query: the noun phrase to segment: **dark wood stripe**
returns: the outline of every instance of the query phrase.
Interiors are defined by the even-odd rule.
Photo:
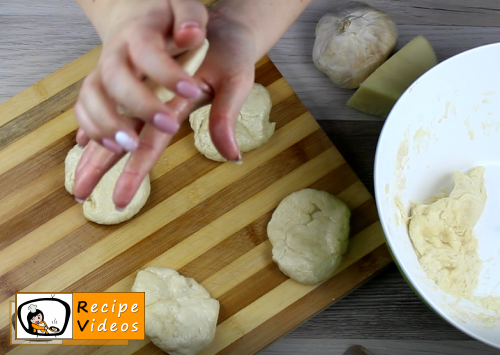
[[[135,355],[165,355],[166,353],[161,350],[157,347],[151,342],[150,342],[144,346],[133,353]]]
[[[15,242],[38,227],[52,219],[72,206],[76,203],[73,197],[69,195],[65,188],[61,187],[42,199],[35,203],[20,214],[13,217],[0,225],[0,250]],[[61,181],[61,185],[65,184]]]
[[[75,132],[71,132],[58,140],[20,164],[14,167],[0,176],[0,199],[2,199],[11,193],[22,188],[41,176],[57,165],[64,161],[68,151],[76,144],[75,139]]]
[[[43,250],[4,275],[0,275],[0,302],[6,299],[44,275],[110,234],[124,226],[124,224],[105,226],[89,222],[79,228]],[[151,185],[151,195],[146,204],[137,216],[142,215],[176,192],[217,167],[219,164],[209,160],[198,154],[155,181]],[[54,210],[64,200],[70,201],[72,205],[76,203],[72,197],[62,188],[64,194],[57,203],[47,204]],[[183,176],[183,179],[176,179],[175,176]],[[70,290],[70,292],[78,292],[78,290]],[[25,224],[30,222],[26,220]]]
[[[10,345],[10,324],[9,322],[9,326],[3,327],[0,331],[0,355],[3,355],[15,349],[17,347],[13,345]]]
[[[210,276],[220,270],[248,252],[258,245],[267,240],[267,226],[272,214],[272,210],[261,216],[251,223],[215,246],[211,249],[179,269],[178,272],[184,276],[193,278],[199,282],[203,281]]]
[[[266,87],[270,85],[276,81],[282,78],[282,75],[272,62],[268,61],[257,68],[255,75],[255,82],[260,84]]]
[[[352,211],[351,218],[351,231],[350,233],[352,237],[357,234],[379,220],[376,205],[373,199],[371,198]]]
[[[219,324],[249,305],[276,287],[280,285],[288,279],[286,275],[282,273],[276,263],[271,263],[239,284],[235,287],[218,298],[221,307],[220,310],[218,322]]]
[[[33,107],[7,123],[0,127],[0,150],[17,140],[38,128],[56,117],[72,108],[76,101],[83,79],[74,83],[37,105]]]
[[[67,346],[58,346],[53,350],[50,353],[50,355],[88,355],[93,353],[98,350],[101,346],[93,345],[87,345],[83,346],[79,345],[75,346],[71,346],[65,345]],[[34,355],[37,352],[33,352]],[[109,344],[108,346],[105,347],[109,347]],[[114,345],[117,346],[119,345]]]
[[[219,354],[229,354],[234,355],[255,353],[277,339],[276,334],[276,329],[280,329],[280,334],[285,334],[325,308],[349,293],[375,275],[392,262],[392,260],[385,244],[379,247],[340,273],[336,275],[309,293],[286,308],[222,350]]]
[[[157,257],[189,236],[195,233],[216,219],[303,164],[305,158],[313,155],[315,150],[317,155],[326,148],[321,146],[315,133],[304,139],[315,139],[317,144],[308,146],[310,153],[299,153],[296,145],[291,147],[233,183],[215,194],[183,214],[178,218],[162,227],[132,247],[96,269],[67,288],[66,291],[76,292],[104,290],[142,266],[149,261]],[[328,147],[330,143],[326,138],[325,142]]]
[[[277,123],[275,129],[277,130],[281,128],[285,125],[290,122],[297,117],[307,112],[306,108],[298,98],[296,94],[294,94],[277,105],[273,106],[270,115],[270,121]]]

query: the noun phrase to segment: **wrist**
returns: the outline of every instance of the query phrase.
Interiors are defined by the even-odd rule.
[[[248,17],[242,15],[242,11],[230,1],[223,1],[212,11],[210,12],[209,19],[207,26],[207,30],[208,40],[212,36],[220,36],[226,33],[238,33],[237,38],[244,38],[245,46],[252,49],[254,56],[253,60],[256,62],[266,53],[262,49],[256,28]]]
[[[76,0],[76,1],[90,21],[104,44],[108,42],[113,35],[126,22],[142,16],[156,13],[160,11],[164,13],[168,7],[168,3],[164,0],[104,0],[100,1],[82,0]]]

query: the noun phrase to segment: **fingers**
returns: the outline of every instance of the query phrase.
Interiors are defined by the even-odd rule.
[[[131,61],[147,76],[155,82],[168,89],[185,98],[192,99],[196,99],[201,93],[194,81],[171,56],[167,50],[164,36],[160,32],[146,31],[135,36],[130,41],[130,53]]]
[[[132,153],[115,187],[113,198],[114,203],[119,209],[124,208],[129,204],[145,177],[152,169],[165,149],[169,144],[173,135],[159,131],[151,125],[145,125],[142,130],[140,136],[140,143],[138,149]],[[186,119],[193,110],[209,103],[212,97],[210,88],[205,84],[200,83],[203,93],[197,100],[187,100],[177,96],[170,101],[167,104],[179,121],[179,123]]]
[[[145,177],[154,166],[162,153],[171,141],[172,135],[161,132],[151,125],[145,125],[140,136],[140,143],[138,149],[131,154],[120,177],[116,183],[113,195],[113,200],[117,209],[123,209],[130,203]]]
[[[77,202],[83,202],[90,194],[101,178],[123,155],[114,153],[101,146],[94,141],[90,141],[81,158],[76,170],[75,177],[75,184],[73,189],[73,193]]]
[[[172,8],[174,16],[174,40],[177,45],[182,48],[195,48],[201,45],[206,35],[206,27],[208,20],[208,12],[201,2],[194,0],[172,0]]]
[[[114,100],[110,99],[108,95],[101,84],[97,73],[93,72],[86,78],[82,87],[78,101],[75,106],[75,114],[81,127],[89,138],[101,144],[115,153],[120,154],[123,150],[128,151],[132,151],[136,149],[138,138],[129,119],[118,114]]]
[[[77,144],[81,147],[85,147],[89,143],[90,139],[83,129],[81,128],[79,128],[76,135],[76,140]]]
[[[243,72],[222,82],[216,93],[212,103],[212,107],[210,112],[209,127],[211,139],[219,153],[228,160],[236,162],[241,161],[241,154],[236,140],[235,131],[235,124],[242,107],[246,100],[253,86],[253,78],[254,74],[253,71]]]
[[[157,128],[168,133],[174,134],[179,128],[172,116],[172,114],[151,88],[136,75],[135,76],[130,67],[122,62],[118,58],[114,59],[112,57],[105,60],[101,69],[103,82],[109,96],[113,98],[128,110],[128,114],[142,119],[145,122],[155,124]],[[93,103],[100,106],[102,111],[104,111],[105,102],[95,100]],[[130,133],[122,126],[120,127],[111,127],[117,132],[122,129],[127,133]],[[164,57],[173,62],[175,66],[178,66],[166,53],[162,52]],[[140,143],[136,134],[131,136],[136,144]],[[150,61],[142,59],[142,65],[148,65],[144,62]],[[161,72],[171,72],[165,71],[165,66]],[[85,95],[91,97],[90,92]],[[148,76],[152,72],[146,72]],[[157,54],[151,54],[153,57]],[[150,60],[152,63],[156,60]],[[179,67],[178,70],[183,70]]]

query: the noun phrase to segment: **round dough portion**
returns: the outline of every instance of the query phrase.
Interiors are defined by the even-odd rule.
[[[289,195],[283,199],[274,212],[267,228],[268,236],[273,247],[272,251],[273,259],[278,265],[281,271],[292,279],[304,284],[314,284],[325,280],[331,277],[340,263],[341,259],[347,248],[350,225],[350,210],[341,200],[326,192],[312,189],[304,189]]]
[[[150,194],[150,181],[149,174],[145,177],[133,199],[123,211],[116,211],[114,203],[112,199],[113,191],[117,181],[124,168],[129,155],[128,153],[108,171],[101,179],[90,195],[83,204],[83,211],[84,215],[87,219],[96,223],[108,225],[121,223],[131,218],[138,213],[145,204]],[[76,168],[84,151],[85,150],[77,145],[68,152],[65,161],[65,186],[68,192],[73,195]]]
[[[237,119],[235,127],[236,131],[236,140],[241,152],[246,152],[258,148],[267,142],[273,134],[275,129],[275,122],[269,122],[269,117],[272,106],[272,102],[269,93],[265,87],[259,84],[255,83],[249,96],[243,106]],[[193,112],[189,118],[190,124],[194,132],[194,140],[196,148],[209,159],[220,162],[228,161],[219,154],[212,141],[209,130],[209,116],[212,105],[207,105]]]
[[[186,278],[173,269],[160,267],[149,267],[138,272],[132,290],[134,292],[145,292],[145,332],[152,342],[162,350],[172,355],[190,355],[195,354],[207,346],[214,338],[219,311],[219,302],[211,297],[204,287],[191,278]]]

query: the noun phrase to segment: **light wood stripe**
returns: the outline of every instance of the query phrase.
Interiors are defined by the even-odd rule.
[[[37,94],[23,108],[9,107],[11,118],[0,117],[0,152],[0,183],[10,186],[0,192],[0,333],[0,353],[16,353],[25,351],[8,345],[7,305],[16,291],[52,290],[56,292],[99,291],[129,291],[138,269],[151,265],[171,267],[201,282],[222,303],[216,341],[210,346],[224,354],[254,353],[270,342],[364,281],[389,262],[373,199],[270,60],[265,56],[256,65],[255,80],[266,86],[273,101],[271,120],[276,122],[276,133],[264,147],[243,155],[244,164],[240,166],[229,163],[221,164],[207,160],[196,151],[189,123],[185,122],[151,173],[152,193],[145,207],[131,221],[115,226],[101,226],[86,221],[81,214],[81,208],[63,188],[63,162],[67,152],[73,146],[76,126],[71,107],[76,96],[78,83],[93,67],[90,62],[72,78],[63,73],[46,78],[43,83],[18,96]],[[287,194],[307,187],[328,191],[346,202],[352,211],[350,248],[337,275],[323,284],[312,287],[298,286],[283,275],[272,261],[271,246],[267,237],[267,224],[275,207]],[[77,355],[90,353],[161,354],[160,350],[146,339],[122,347],[88,346],[44,348],[48,353]],[[74,71],[70,64],[65,70]]]

